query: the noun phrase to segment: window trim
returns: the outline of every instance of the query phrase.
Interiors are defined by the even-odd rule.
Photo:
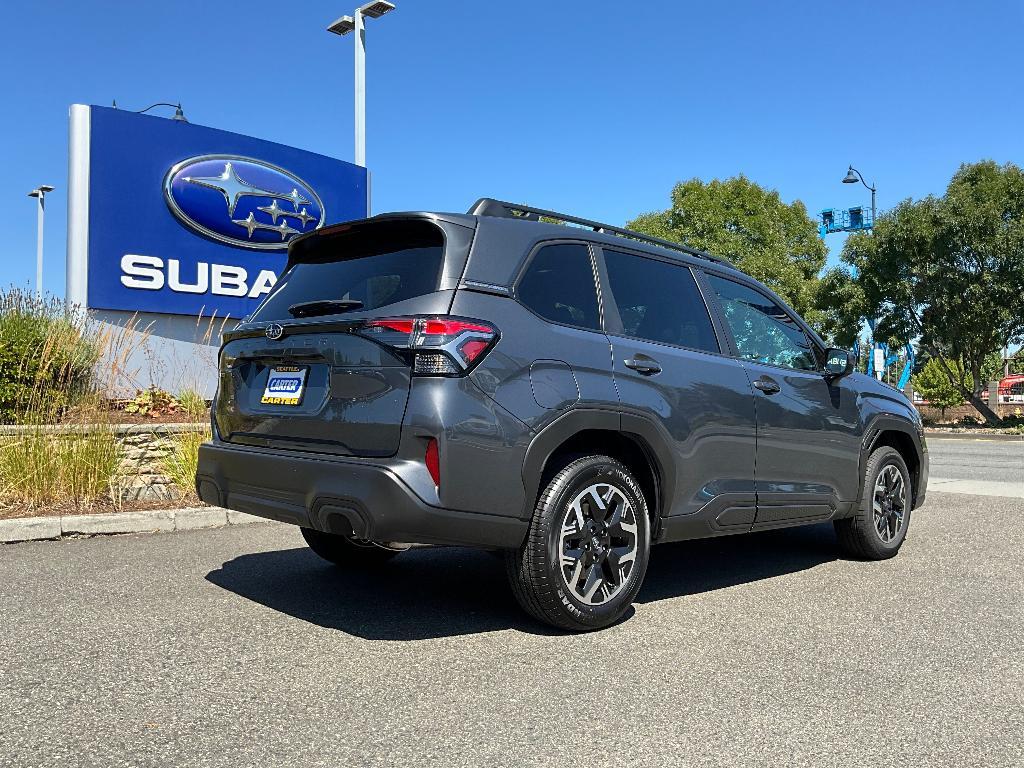
[[[525,259],[519,269],[511,285],[509,296],[519,305],[542,322],[586,332],[605,334],[604,306],[600,283],[598,277],[594,244],[586,240],[570,238],[554,238],[538,241],[532,245]],[[565,323],[542,316],[524,301],[519,292],[519,287],[537,254],[544,248],[552,245],[580,245],[586,248],[589,258],[598,314],[598,327],[594,328]]]
[[[731,358],[729,343],[724,343],[722,331],[719,327],[716,314],[709,305],[701,280],[693,265],[686,261],[662,258],[658,255],[626,247],[608,246],[594,243],[595,249],[599,252],[598,268],[602,291],[607,291],[609,312],[617,323],[617,327],[612,328],[605,324],[605,333],[610,337],[620,338],[645,343],[653,344],[667,348]],[[672,267],[687,270],[691,275],[708,317],[718,350],[710,350],[646,338],[627,334],[622,323],[617,301],[610,283],[605,256],[605,250],[618,252],[666,264]]]
[[[716,312],[727,335],[732,357],[743,362],[756,364],[784,371],[820,376],[823,372],[821,359],[822,353],[813,336],[809,333],[805,322],[780,299],[772,296],[761,286],[746,275],[742,275],[743,279],[737,279],[740,277],[701,267],[702,279],[706,284],[708,295],[712,298]],[[721,300],[708,279],[711,276],[749,288],[774,304],[792,321],[805,337],[811,352],[816,367],[812,369],[802,369],[762,362],[744,357],[740,353],[733,333],[725,317]]]

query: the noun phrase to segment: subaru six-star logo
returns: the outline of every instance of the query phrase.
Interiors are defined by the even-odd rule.
[[[284,250],[293,237],[318,228],[324,224],[324,206],[319,196],[306,182],[284,169],[263,161],[231,155],[203,155],[180,162],[169,169],[164,182],[164,194],[171,211],[185,224],[199,233],[228,244],[255,249]]]
[[[265,332],[266,337],[271,340],[277,340],[281,339],[284,333],[284,329],[282,325],[276,323],[272,323],[266,327]]]

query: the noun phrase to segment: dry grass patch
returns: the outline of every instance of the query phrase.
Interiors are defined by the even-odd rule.
[[[174,447],[164,458],[162,462],[163,471],[183,494],[184,501],[194,502],[198,500],[195,490],[195,479],[198,463],[199,446],[212,438],[210,430],[198,431],[181,433],[172,437]]]

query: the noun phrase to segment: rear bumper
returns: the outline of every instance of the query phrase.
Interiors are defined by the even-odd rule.
[[[381,464],[248,447],[229,446],[219,442],[209,442],[200,447],[196,487],[200,497],[207,503],[295,525],[377,541],[444,544],[509,548],[518,547],[526,535],[527,523],[516,518],[445,509],[425,503],[395,472]]]

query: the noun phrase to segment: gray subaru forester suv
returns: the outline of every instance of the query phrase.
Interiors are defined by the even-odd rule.
[[[891,558],[904,542],[912,512],[925,498],[928,458],[920,417],[901,392],[854,371],[850,353],[829,347],[776,294],[718,257],[611,225],[484,198],[466,214],[397,213],[326,227],[291,242],[286,272],[255,313],[224,337],[212,417],[213,439],[201,447],[196,484],[207,503],[298,525],[313,552],[342,567],[375,567],[415,544],[465,545],[503,552],[511,588],[522,607],[539,620],[570,631],[602,628],[622,617],[641,587],[652,544],[832,521],[843,553],[862,559]]]

